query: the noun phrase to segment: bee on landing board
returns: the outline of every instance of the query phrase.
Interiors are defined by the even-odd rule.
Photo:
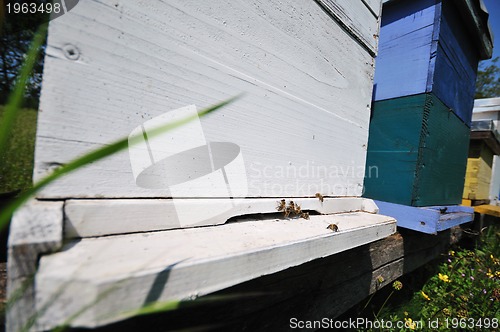
[[[338,232],[338,230],[339,230],[337,225],[335,224],[331,224],[329,225],[328,225],[327,229],[329,229],[333,231],[334,232]]]
[[[285,199],[280,200],[282,201],[277,202],[278,204],[276,208],[277,211],[281,211],[280,212],[285,210],[286,208],[286,203]]]
[[[294,201],[289,201],[289,202],[287,206],[286,201],[287,200],[283,199],[277,202],[276,210],[280,212],[283,212],[284,217],[287,218],[291,215],[299,218],[303,218],[307,220],[309,220],[309,213],[307,212],[303,212],[300,205],[293,202]]]

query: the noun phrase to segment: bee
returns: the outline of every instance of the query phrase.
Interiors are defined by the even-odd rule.
[[[280,200],[282,201],[277,202],[278,204],[276,208],[277,211],[284,211],[286,208],[286,203],[285,199]]]
[[[439,209],[439,210],[441,214],[446,214],[448,208],[446,207],[442,208]]]
[[[314,195],[322,202],[324,201],[324,198],[321,193],[319,193],[319,192]]]
[[[308,212],[304,212],[302,213],[301,213],[300,217],[307,220],[311,219],[309,218],[309,214]]]
[[[328,225],[327,229],[329,229],[333,231],[334,232],[338,232],[338,230],[339,230],[337,225],[335,224],[331,224],[329,225]]]

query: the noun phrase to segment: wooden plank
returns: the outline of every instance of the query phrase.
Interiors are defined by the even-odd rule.
[[[344,214],[311,216],[310,220],[278,221],[271,219],[255,220],[228,224],[220,226],[162,232],[122,235],[84,239],[70,243],[60,252],[42,257],[36,279],[36,305],[39,309],[50,303],[39,319],[40,324],[46,329],[52,328],[89,304],[93,304],[72,322],[72,326],[93,327],[126,318],[129,310],[138,309],[152,298],[159,301],[194,298],[264,275],[275,273],[284,269],[381,239],[395,232],[395,219],[381,215],[360,212]],[[339,232],[333,232],[326,227],[332,223],[338,224]],[[55,291],[59,295],[56,302],[52,298]],[[100,294],[106,295],[99,299]]]
[[[31,201],[17,211],[12,218],[9,233],[8,245],[7,290],[7,298],[11,299],[15,296],[16,300],[11,302],[7,308],[6,315],[6,331],[24,331],[36,312],[34,302],[34,286],[33,277],[37,270],[38,260],[41,255],[51,253],[61,247],[63,242],[63,202],[43,202]]]
[[[499,116],[500,106],[500,96],[495,98],[489,98],[475,99],[474,103],[473,116],[473,120],[484,120],[488,119],[495,120],[500,120]]]
[[[471,135],[470,139],[473,140],[484,140],[486,143],[494,153],[495,154],[500,154],[500,143],[498,140],[497,134],[496,134],[491,131],[471,131]]]
[[[126,0],[119,3],[105,1],[83,1],[71,11],[50,23],[36,148],[35,179],[39,179],[55,167],[93,149],[130,134],[132,130],[146,121],[181,107],[194,104],[201,108],[244,92],[245,96],[233,104],[201,120],[204,136],[209,142],[229,142],[239,146],[248,178],[248,194],[235,197],[311,197],[318,191],[327,196],[361,196],[372,88],[373,58],[315,2],[296,0],[284,4],[279,1],[215,1],[207,2],[175,0],[152,2]],[[131,173],[128,152],[123,152],[68,175],[39,194],[43,198],[167,198],[172,196],[168,189],[145,189],[137,186]],[[208,192],[210,188],[201,186],[197,192]],[[324,170],[333,176],[316,175]],[[303,168],[305,176],[295,176]]]
[[[428,235],[412,232],[392,235],[382,240],[273,274],[261,277],[212,294],[221,298],[228,297],[226,301],[202,303],[203,297],[192,307],[188,303],[180,310],[144,317],[140,317],[109,325],[108,330],[133,330],[140,327],[149,331],[160,331],[166,328],[174,330],[191,329],[200,326],[210,326],[217,329],[255,331],[283,330],[290,326],[290,319],[294,317],[303,320],[320,320],[326,317],[336,320],[337,316],[382,287],[388,285],[402,274],[406,274],[436,258],[446,251],[450,243],[456,242],[460,234],[453,232],[442,232],[437,235]],[[381,284],[377,279],[380,275],[385,279]],[[241,295],[233,300],[234,294]]]
[[[436,96],[448,107],[465,123],[470,126],[474,100],[475,86],[477,67],[479,60],[479,52],[464,23],[454,3],[448,1],[444,1],[442,7],[442,17],[440,22],[439,39],[432,82],[429,91],[433,91]]]
[[[420,208],[380,201],[376,201],[377,206],[379,207],[380,213],[393,217],[397,220],[398,227],[402,227],[429,234],[436,234],[441,231],[448,229],[461,224],[473,221],[474,217],[474,210],[471,208],[455,206],[445,206],[424,208]]]
[[[382,2],[379,0],[362,0],[362,1],[371,11],[376,17],[380,17],[381,12],[382,8]]]
[[[486,60],[492,58],[494,35],[489,24],[491,19],[486,7],[485,6],[483,1],[467,0],[462,0],[460,1],[456,1],[456,3],[467,27],[467,29],[475,41],[475,48],[477,49],[480,56],[479,60]]]
[[[329,13],[357,39],[368,49],[371,54],[376,55],[377,49],[379,26],[378,15],[375,16],[371,8],[366,6],[366,2],[358,1],[320,0],[316,0]],[[380,8],[380,1],[375,0],[373,2],[377,2]]]
[[[370,137],[368,148],[365,184],[365,197],[401,204],[416,206],[453,205],[461,203],[467,155],[466,147],[469,139],[469,128],[437,98],[432,93],[375,102],[370,128]],[[377,176],[368,174],[369,169]]]
[[[436,226],[440,216],[440,212],[432,209],[424,209],[403,205],[379,201],[375,201],[381,212],[390,215],[396,219],[399,227],[410,229],[429,234],[436,234],[437,230]]]
[[[199,226],[223,224],[232,217],[247,215],[269,213],[279,213],[276,209],[279,202],[275,199],[262,199],[175,199],[177,200],[163,199],[146,200],[142,199],[112,200],[67,200],[64,207],[65,217],[65,238],[87,237],[152,231]],[[318,198],[286,198],[286,205],[292,200],[301,207],[303,211],[314,211],[321,214],[330,214],[362,211],[370,213],[378,213],[378,208],[371,200],[360,198],[324,198],[322,203]],[[180,209],[184,211],[188,210],[193,212],[187,216],[178,214]]]
[[[450,213],[441,215],[437,223],[436,230],[439,232],[450,228],[456,226],[466,223],[472,222],[474,219],[474,212],[469,213],[463,212],[456,212],[454,213]]]
[[[474,212],[473,208],[470,207],[470,205],[466,206],[460,205],[457,205],[453,206],[445,206],[447,207],[439,206],[434,206],[424,207],[427,209],[439,210],[442,213],[452,213],[459,212],[472,213]]]
[[[431,56],[434,30],[438,27],[437,23],[439,18],[440,4],[433,0],[415,1],[416,2],[402,1],[392,4],[384,5],[381,25],[379,51],[376,64],[374,100],[378,101],[393,98],[418,94],[426,92],[429,72],[435,58]]]
[[[477,213],[481,214],[485,214],[490,215],[496,217],[500,217],[500,208],[499,206],[487,205],[479,205],[474,207],[474,211]]]

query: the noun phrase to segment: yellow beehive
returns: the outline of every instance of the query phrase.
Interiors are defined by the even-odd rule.
[[[493,156],[493,152],[489,146],[483,141],[478,140],[474,140],[470,142],[466,173],[463,197],[464,199],[477,200],[485,200],[489,199],[490,184],[491,180]]]

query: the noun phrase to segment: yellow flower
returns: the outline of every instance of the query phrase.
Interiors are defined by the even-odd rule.
[[[450,282],[450,281],[449,277],[445,274],[443,274],[439,273],[438,275],[439,279],[445,282]]]
[[[404,315],[407,316],[410,314],[406,311],[404,311]]]
[[[403,288],[403,284],[398,280],[396,281],[394,281],[392,286],[393,286],[394,289],[399,291],[400,290]]]
[[[450,256],[454,256],[455,255],[455,251],[451,250],[450,249],[449,254]]]
[[[495,276],[500,278],[500,271],[496,271],[495,274]]]
[[[421,291],[422,296],[427,300],[430,301],[431,300],[429,296],[423,291]]]
[[[414,330],[416,327],[416,323],[411,320],[413,319],[409,318],[406,318],[405,316],[404,320],[405,318],[405,326],[412,330]]]

